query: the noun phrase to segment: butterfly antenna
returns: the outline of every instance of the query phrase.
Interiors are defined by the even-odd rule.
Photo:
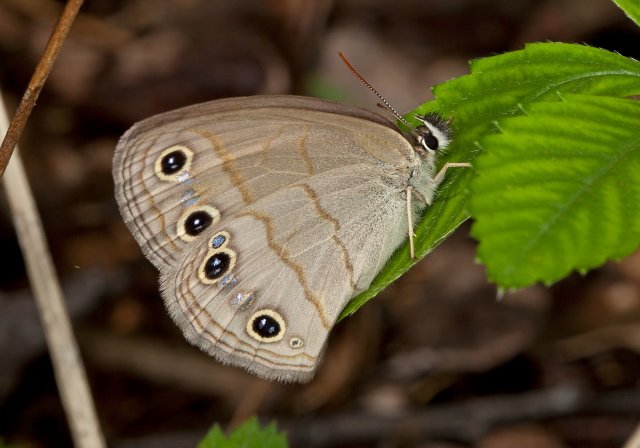
[[[337,52],[343,61],[347,66],[360,80],[364,84],[385,104],[378,103],[377,106],[383,109],[392,115],[404,124],[409,128],[413,130],[415,128],[410,124],[399,114],[395,110],[382,96],[379,92],[364,79],[341,52]]]

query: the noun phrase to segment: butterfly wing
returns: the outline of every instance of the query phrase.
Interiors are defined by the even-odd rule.
[[[393,251],[405,237],[407,230],[405,189],[414,169],[421,164],[412,147],[387,120],[368,110],[351,105],[299,97],[277,96],[216,101],[165,114],[140,122],[124,135],[116,152],[114,167],[116,194],[124,219],[149,259],[161,270],[161,287],[166,306],[189,340],[224,362],[239,365],[266,378],[299,381],[309,380],[318,364],[329,331],[348,300],[367,287]]]

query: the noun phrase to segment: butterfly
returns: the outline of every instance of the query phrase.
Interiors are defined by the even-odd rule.
[[[189,341],[224,363],[236,365],[267,379],[295,382],[310,381],[320,362],[329,332],[347,302],[368,287],[394,251],[413,233],[413,224],[422,209],[430,204],[447,168],[469,164],[447,164],[436,174],[435,157],[450,141],[449,122],[436,114],[418,115],[420,126],[404,132],[392,121],[368,109],[345,103],[297,96],[275,95],[222,99],[161,114],[135,124],[118,142],[113,165],[116,199],[125,222],[148,259],[160,270],[160,289],[168,311]]]

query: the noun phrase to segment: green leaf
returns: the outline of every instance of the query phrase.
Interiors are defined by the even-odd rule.
[[[257,418],[253,417],[239,427],[227,438],[217,424],[210,430],[203,440],[199,443],[197,448],[252,448],[256,447],[265,448],[288,448],[286,437],[283,433],[278,433],[275,422],[272,422],[261,431]]]
[[[505,288],[523,287],[538,281],[550,283],[562,278],[573,270],[584,271],[600,265],[610,258],[619,259],[630,254],[640,245],[640,117],[640,102],[629,99],[563,94],[561,102],[542,102],[525,105],[522,109],[527,115],[499,121],[500,134],[487,136],[480,141],[485,153],[476,159],[474,166],[479,174],[471,183],[472,198],[469,207],[476,221],[471,232],[480,242],[478,253],[480,260],[486,264],[490,279]]]
[[[640,94],[640,63],[614,53],[581,45],[550,43],[528,44],[525,49],[470,62],[472,74],[433,87],[437,100],[424,104],[406,116],[408,120],[413,114],[437,111],[452,118],[453,140],[448,150],[439,160],[439,168],[446,162],[469,162],[479,154],[479,148],[476,143],[482,136],[495,132],[495,121],[520,113],[518,104],[542,100],[558,100],[557,92],[585,93],[621,97]],[[469,181],[473,178],[473,170],[466,168],[453,168],[448,171],[433,204],[426,209],[421,222],[416,228],[416,255],[422,259],[469,217],[466,207],[469,198],[467,191]],[[352,313],[405,272],[416,262],[410,259],[408,241],[392,257],[367,290],[352,300],[341,313],[340,319]]]
[[[627,15],[631,19],[638,25],[640,26],[640,2],[637,0],[613,0]]]
[[[524,50],[516,51],[470,62],[472,74],[455,79],[435,87],[434,92],[438,99],[434,107],[446,115],[453,115],[455,145],[451,152],[460,148],[472,148],[481,137],[496,130],[494,121],[522,113],[518,108],[519,104],[540,101],[558,101],[557,92],[576,93],[622,97],[640,94],[640,63],[636,61],[608,51],[581,45],[553,43],[528,44]]]

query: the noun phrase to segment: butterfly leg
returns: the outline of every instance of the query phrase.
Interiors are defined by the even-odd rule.
[[[436,186],[441,182],[448,168],[455,167],[471,167],[471,163],[446,163],[442,168],[437,174],[434,179],[434,182]]]
[[[407,186],[406,193],[407,210],[408,226],[408,233],[410,245],[410,253],[412,261],[418,259],[415,255],[414,238],[413,224],[412,213],[413,215],[411,200],[412,202],[413,189],[411,186]]]
[[[407,210],[408,228],[410,247],[410,252],[412,260],[417,260],[415,253],[414,237],[412,213],[412,207],[411,203],[414,192],[413,188],[411,186],[407,186],[406,192],[407,200]],[[470,163],[446,163],[434,178],[434,182],[436,186],[441,182],[448,168],[455,167],[471,167]]]

